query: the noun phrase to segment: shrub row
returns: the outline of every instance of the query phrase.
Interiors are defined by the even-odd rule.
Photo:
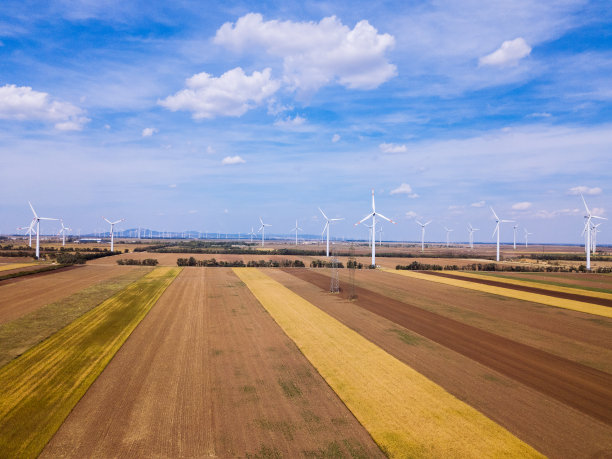
[[[177,266],[217,267],[305,267],[304,263],[299,260],[290,260],[286,259],[282,260],[261,260],[257,261],[253,260],[249,261],[245,264],[243,260],[225,261],[218,261],[214,258],[211,259],[197,260],[193,257],[187,258],[177,258]]]
[[[155,266],[159,263],[157,259],[149,258],[141,260],[137,259],[121,259],[117,260],[117,264],[120,265],[136,265],[151,266]]]

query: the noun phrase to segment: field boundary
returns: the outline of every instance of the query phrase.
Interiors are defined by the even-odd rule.
[[[385,453],[392,457],[422,456],[459,457],[539,456],[539,453],[475,409],[457,399],[442,388],[270,277],[255,268],[234,268],[235,272],[275,320],[369,432]]]

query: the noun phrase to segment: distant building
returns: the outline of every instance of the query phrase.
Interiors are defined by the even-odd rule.
[[[102,241],[102,239],[98,238],[81,238],[81,239],[74,241],[77,243],[101,243]]]

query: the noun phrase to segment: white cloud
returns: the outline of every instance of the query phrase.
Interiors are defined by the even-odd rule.
[[[149,137],[158,132],[157,128],[153,128],[152,127],[148,128],[144,128],[142,131],[142,137]]]
[[[352,30],[334,16],[323,18],[320,22],[264,21],[261,14],[250,13],[241,17],[235,23],[226,23],[217,31],[214,42],[237,51],[247,50],[251,52],[258,47],[263,48],[269,55],[283,58],[284,80],[290,89],[306,92],[312,92],[327,84],[338,83],[350,89],[374,89],[397,74],[396,67],[387,61],[385,53],[393,47],[395,42],[394,37],[388,34],[381,34],[365,20],[358,22]]]
[[[224,209],[224,213],[227,214],[229,213],[229,211],[226,207],[226,209]]]
[[[529,55],[531,51],[531,47],[529,47],[523,38],[520,37],[513,40],[505,41],[502,44],[500,48],[490,54],[484,56],[479,59],[479,65],[499,66],[500,67],[516,65],[519,60]]]
[[[211,146],[209,146],[211,145],[207,146],[206,151],[207,154],[212,154],[216,153],[215,149]]]
[[[175,184],[171,184],[170,183],[169,188],[175,188],[178,186]]]
[[[519,202],[512,205],[512,209],[522,211],[520,210],[525,210],[529,209],[532,205],[532,203],[530,202]]]
[[[194,214],[198,213],[198,210],[189,210],[188,213],[190,214]]]
[[[605,215],[606,212],[604,208],[594,207],[595,208],[591,209],[592,215],[601,216]]]
[[[338,142],[341,138],[341,136],[336,133],[337,134],[334,134],[331,140],[334,143]]]
[[[251,76],[246,75],[241,67],[237,67],[225,73],[219,77],[214,77],[204,72],[194,75],[186,80],[186,88],[157,103],[173,111],[184,110],[192,112],[193,119],[212,118],[219,116],[230,116],[239,117],[249,110],[259,105],[278,90],[280,82],[271,79],[271,70],[267,68],[261,72],[254,71]]]
[[[306,121],[306,119],[298,115],[297,114],[294,118],[288,117],[284,119],[278,120],[274,123],[275,126],[288,128],[295,127],[303,125]]]
[[[236,155],[237,156],[228,156],[224,158],[223,157],[222,164],[225,165],[232,165],[236,164],[245,163],[246,161],[242,158],[240,156]]]
[[[571,209],[569,208],[562,209],[553,211],[541,210],[535,213],[535,218],[549,219],[565,215],[579,215],[582,211],[578,208]]]
[[[418,216],[416,212],[412,211],[407,211],[405,214],[406,218],[411,219],[413,219],[417,217]]]
[[[399,145],[400,144],[386,143],[381,143],[379,146],[380,150],[385,153],[403,153],[407,152],[407,148],[405,144]]]
[[[598,195],[602,193],[602,189],[599,187],[595,187],[591,188],[586,186],[578,186],[571,188],[568,190],[568,194],[573,195],[581,195],[579,194],[588,195]]]
[[[52,100],[47,93],[35,91],[30,87],[25,86],[21,87],[6,84],[8,85],[0,87],[0,119],[13,119],[21,121],[34,120],[51,122],[55,123],[55,128],[59,130],[81,130],[86,123],[90,120],[84,116],[84,110],[69,103]]]
[[[537,118],[550,118],[552,115],[550,113],[546,112],[535,112],[528,115],[528,117]]]
[[[419,195],[413,192],[413,191],[410,185],[403,182],[400,186],[394,189],[390,192],[391,195],[398,194],[407,194],[409,198],[417,198]]]
[[[480,200],[482,201],[475,202],[469,205],[472,207],[479,208],[480,208],[484,207],[486,203],[484,200]]]

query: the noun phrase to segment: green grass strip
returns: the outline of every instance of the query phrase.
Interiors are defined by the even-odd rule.
[[[47,305],[26,315],[9,322],[0,325],[0,368],[29,349],[50,336],[102,302],[123,289],[152,270],[151,268],[142,268],[132,270],[84,289],[58,301]]]
[[[0,369],[0,451],[3,457],[36,457],[54,434],[76,404],[99,375],[132,332],[179,273],[179,268],[162,267],[156,269],[79,318],[21,356]]]

